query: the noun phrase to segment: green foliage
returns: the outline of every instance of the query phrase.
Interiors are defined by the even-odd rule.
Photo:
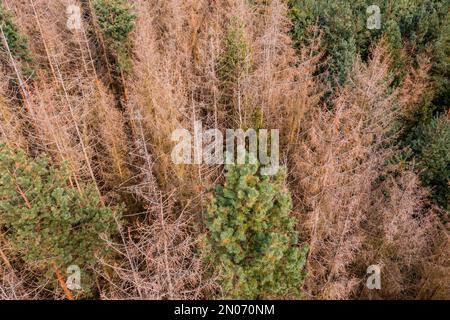
[[[329,64],[329,70],[330,74],[329,81],[333,82],[336,76],[339,82],[344,81],[347,72],[352,65],[357,50],[356,39],[357,34],[355,30],[363,30],[364,25],[362,19],[354,19],[353,11],[355,6],[361,6],[357,3],[346,1],[327,1],[299,0],[290,2],[292,7],[290,14],[294,24],[292,32],[294,42],[296,47],[300,47],[310,36],[310,28],[316,24],[323,30],[323,50],[332,60]]]
[[[127,72],[131,69],[131,64],[130,59],[128,56],[128,40],[130,33],[134,30],[135,26],[136,15],[133,11],[132,7],[127,0],[96,0],[94,3],[94,8],[100,28],[115,55],[118,64],[121,69]]]
[[[417,53],[423,52],[428,49],[430,45],[433,47],[438,38],[446,32],[442,27],[446,20],[450,0],[383,0],[375,2],[368,0],[356,0],[352,1],[340,0],[333,1],[323,0],[290,0],[290,15],[293,22],[292,35],[296,47],[302,46],[310,35],[310,27],[316,24],[323,30],[323,49],[329,59],[330,81],[334,84],[335,78],[341,84],[345,79],[356,53],[359,53],[365,60],[370,52],[370,48],[382,35],[386,37],[391,47],[395,62],[395,71],[401,72],[405,62],[398,52],[406,42],[407,48]],[[379,5],[381,12],[381,30],[365,28],[368,16],[366,12],[367,7],[374,4]]]
[[[33,74],[33,70],[31,67],[33,60],[31,57],[31,54],[28,48],[28,43],[26,38],[20,35],[19,31],[17,27],[12,20],[12,16],[10,12],[0,4],[0,24],[2,28],[11,53],[14,58],[21,61],[23,65],[22,65],[24,76],[29,77]],[[7,52],[2,39],[0,42],[0,48],[1,52]],[[9,61],[10,58],[4,57],[5,61]]]
[[[416,139],[412,141],[411,146],[413,152],[416,156],[418,166],[422,171],[420,175],[421,179],[425,185],[433,187],[433,191],[432,196],[433,200],[444,208],[450,211],[450,122],[445,115],[438,118],[433,119],[429,124],[417,127],[415,133]]]
[[[134,28],[134,23],[136,15],[132,13],[130,4],[123,0],[97,0],[94,4],[98,21],[103,32],[108,38],[116,42],[124,42],[128,39],[129,34]]]
[[[100,239],[100,234],[109,238],[115,228],[114,215],[119,214],[101,205],[98,195],[93,186],[89,185],[84,188],[82,196],[75,188],[71,187],[68,181],[68,171],[65,166],[59,167],[51,166],[47,157],[43,156],[30,160],[22,150],[16,152],[9,149],[4,145],[0,145],[0,170],[2,174],[0,180],[0,227],[4,228],[7,240],[11,245],[13,253],[21,258],[27,265],[43,274],[44,279],[54,279],[53,262],[63,273],[70,264],[78,265],[81,269],[88,270],[96,264],[96,256],[101,256],[105,254],[104,245]],[[82,277],[86,280],[85,272]]]
[[[220,78],[224,81],[230,81],[234,82],[236,78],[240,77],[240,75],[248,72],[249,68],[249,63],[248,59],[250,55],[250,50],[245,37],[243,23],[237,18],[232,18],[224,40],[224,52],[220,58],[218,72]]]
[[[285,173],[279,170],[278,174],[272,177],[258,175],[259,164],[246,164],[244,165],[226,165],[226,180],[223,186],[216,186],[214,197],[208,206],[206,214],[206,223],[209,230],[209,237],[207,241],[207,247],[217,271],[221,276],[222,287],[225,297],[245,299],[285,297],[298,297],[298,290],[303,280],[302,270],[305,262],[306,247],[299,249],[297,235],[295,229],[295,219],[289,214],[292,206],[290,195],[284,185]]]
[[[25,60],[23,61],[31,62],[30,51],[29,53],[28,47],[27,40],[21,36],[15,24],[13,23],[11,13],[4,8],[0,5],[0,24],[6,37],[7,42],[12,54],[15,58]],[[3,47],[4,45],[2,41],[0,45],[3,51],[7,49]]]
[[[441,28],[441,32],[436,42],[435,51],[435,63],[433,69],[434,80],[437,87],[437,91],[432,104],[437,108],[436,112],[444,112],[450,105],[450,11],[445,18],[445,23]]]

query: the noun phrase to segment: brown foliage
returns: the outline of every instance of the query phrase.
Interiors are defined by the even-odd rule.
[[[322,108],[313,111],[309,118],[311,122],[305,137],[296,154],[295,169],[301,196],[300,202],[304,213],[304,225],[310,236],[310,249],[307,266],[308,277],[306,287],[307,293],[320,298],[343,298],[348,297],[358,282],[347,269],[356,257],[364,240],[364,234],[360,232],[359,226],[370,210],[372,183],[377,177],[379,167],[383,164],[387,151],[382,149],[382,144],[393,119],[393,112],[391,108],[392,96],[384,96],[390,82],[386,79],[389,63],[385,48],[381,46],[374,51],[371,61],[366,65],[356,61],[351,79],[334,100],[334,107],[332,111]]]
[[[375,201],[372,205],[371,211],[362,225],[368,238],[361,251],[361,271],[363,272],[364,264],[378,264],[381,268],[382,290],[369,290],[363,285],[361,289],[360,297],[376,299],[409,299],[419,297],[426,299],[444,297],[444,292],[448,292],[448,273],[450,265],[445,247],[448,246],[448,232],[438,219],[437,208],[430,208],[427,198],[428,190],[421,187],[417,175],[410,171],[406,171],[395,177],[390,177],[380,184],[372,193]]]
[[[429,267],[448,271],[448,261],[443,261],[441,250],[448,240],[448,230],[439,226],[436,210],[430,209],[426,197],[428,191],[421,187],[415,174],[402,167],[392,168],[386,166],[390,157],[396,151],[392,148],[390,131],[398,115],[395,102],[406,103],[398,100],[398,91],[388,92],[390,82],[388,74],[390,59],[382,41],[373,51],[371,59],[366,65],[356,60],[351,77],[333,100],[333,109],[319,108],[309,114],[306,132],[294,157],[296,185],[301,214],[301,230],[310,243],[305,291],[308,296],[321,299],[378,298],[413,298],[418,296],[424,286],[429,286],[427,294],[439,296],[433,289],[442,293],[445,289],[429,278]],[[372,263],[382,266],[382,290],[374,292],[365,288],[366,270]],[[443,280],[443,273],[433,275]],[[429,258],[437,254],[439,259]],[[416,83],[412,86],[424,86]]]
[[[164,202],[161,195],[158,202],[147,208],[146,222],[138,223],[133,227],[120,226],[121,242],[108,244],[118,255],[118,259],[111,263],[104,262],[106,267],[111,268],[113,274],[108,277],[109,283],[108,290],[104,291],[102,297],[106,299],[198,299],[207,297],[215,287],[214,280],[203,278],[203,266],[200,257],[195,251],[198,244],[189,228],[189,219],[183,210],[175,220],[170,197]]]

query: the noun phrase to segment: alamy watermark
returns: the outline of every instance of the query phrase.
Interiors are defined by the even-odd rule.
[[[367,269],[366,273],[370,275],[367,280],[366,284],[367,288],[371,290],[374,289],[380,290],[381,288],[381,267],[378,265],[370,265]]]
[[[381,11],[379,6],[375,5],[371,5],[367,7],[366,12],[369,15],[367,19],[366,24],[367,29],[373,30],[374,29],[381,29]]]
[[[81,271],[78,265],[70,265],[67,269],[66,271],[68,275],[66,282],[66,285],[68,289],[73,290],[80,290],[81,288]]]
[[[278,172],[279,166],[279,129],[273,129],[269,130],[263,129],[256,130],[251,128],[244,131],[243,129],[225,129],[225,141],[223,132],[218,129],[210,129],[203,131],[203,126],[201,121],[195,121],[194,126],[193,135],[188,129],[177,129],[172,132],[171,138],[173,142],[177,142],[172,151],[171,155],[172,161],[176,164],[214,164],[218,165],[223,164],[243,164],[248,163],[253,164],[260,163],[261,167],[260,171],[262,175],[274,175]],[[270,155],[268,150],[269,140],[269,131],[270,133]],[[246,155],[248,150],[248,158]]]
[[[66,27],[70,30],[80,30],[81,28],[81,8],[77,5],[68,5],[66,9],[67,19],[66,23]]]

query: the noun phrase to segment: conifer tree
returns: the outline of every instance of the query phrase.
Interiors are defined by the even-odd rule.
[[[94,4],[95,12],[98,22],[100,28],[115,58],[119,68],[125,72],[128,72],[131,68],[131,62],[129,56],[129,43],[128,38],[130,33],[134,30],[136,17],[132,10],[132,6],[125,0],[95,0]]]
[[[34,72],[33,67],[33,60],[28,47],[28,42],[26,38],[20,34],[19,28],[17,26],[13,21],[11,12],[8,10],[0,3],[0,24],[3,35],[0,31],[0,58],[10,65],[11,61],[7,54],[8,48],[13,59],[20,62],[22,67],[21,71],[24,76],[28,78],[32,76]]]
[[[212,260],[220,277],[224,296],[230,298],[254,299],[258,298],[299,297],[299,289],[303,279],[302,269],[305,262],[305,255],[306,247],[301,248],[298,243],[297,235],[295,231],[295,219],[289,214],[292,206],[290,195],[284,184],[285,173],[281,170],[274,176],[261,176],[258,172],[259,164],[245,164],[243,165],[227,165],[225,183],[216,187],[213,198],[206,212],[206,224],[209,230],[207,245]]]
[[[417,53],[423,52],[428,49],[430,44],[434,44],[445,32],[445,25],[448,14],[449,0],[408,0],[404,1],[388,0],[379,1],[375,3],[369,0],[358,0],[354,1],[338,0],[334,1],[322,0],[289,0],[291,9],[290,14],[293,25],[291,33],[296,46],[300,47],[308,39],[310,27],[317,24],[324,34],[322,46],[328,58],[328,70],[330,74],[329,81],[334,84],[337,79],[339,84],[345,80],[355,55],[360,54],[364,60],[369,56],[371,46],[378,41],[381,36],[385,36],[389,41],[392,53],[397,61],[393,66],[396,72],[401,72],[405,63],[399,53],[403,43],[411,50]],[[366,10],[369,6],[375,4],[380,8],[381,29],[368,29],[366,25],[369,15]]]
[[[41,280],[55,279],[55,272],[61,276],[70,265],[76,265],[84,271],[81,279],[87,292],[92,284],[88,282],[89,269],[96,265],[97,258],[105,255],[104,246],[101,240],[101,235],[109,239],[115,228],[114,216],[120,213],[102,206],[97,192],[93,186],[89,185],[82,190],[82,194],[75,188],[71,186],[68,179],[69,175],[66,166],[57,167],[50,165],[47,156],[41,156],[36,159],[30,159],[22,150],[14,151],[0,144],[0,170],[2,174],[0,178],[0,227],[5,230],[6,239],[10,244],[13,255],[20,258],[30,269],[35,270],[41,274]]]
[[[433,187],[432,197],[435,202],[441,205],[444,209],[450,210],[450,120],[444,115],[440,117],[433,119],[429,124],[418,127],[417,139],[412,142],[412,150],[417,156],[417,162],[418,166],[421,170],[420,176],[425,185]]]

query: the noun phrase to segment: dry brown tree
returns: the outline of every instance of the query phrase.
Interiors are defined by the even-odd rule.
[[[427,198],[429,191],[421,186],[419,179],[416,174],[409,170],[399,169],[398,176],[390,176],[372,191],[373,202],[371,210],[361,227],[367,235],[358,260],[355,264],[355,273],[358,268],[363,279],[365,271],[368,265],[375,264],[381,266],[381,290],[368,290],[363,280],[360,290],[355,296],[359,298],[386,299],[442,298],[449,292],[448,275],[450,264],[448,257],[448,230],[439,219],[439,209],[432,207]]]
[[[404,299],[417,297],[421,293],[439,296],[433,289],[441,293],[446,290],[430,279],[429,267],[448,271],[448,260],[442,251],[448,244],[448,229],[438,222],[437,209],[431,209],[427,199],[428,191],[422,187],[412,169],[404,166],[401,162],[392,168],[389,162],[396,151],[393,147],[392,135],[395,122],[405,109],[404,87],[393,91],[390,87],[390,58],[382,40],[373,50],[371,58],[366,64],[357,59],[347,82],[338,92],[332,102],[332,109],[325,107],[316,109],[308,114],[305,131],[295,155],[293,174],[297,179],[293,187],[299,202],[301,232],[310,242],[307,266],[307,279],[303,290],[308,298],[323,299],[378,298]],[[367,267],[376,263],[382,267],[383,290],[369,291],[365,285]],[[418,90],[424,87],[424,81],[415,81]],[[412,76],[407,78],[405,85],[410,85]],[[415,78],[421,71],[416,69]]]
[[[8,89],[6,85],[9,81],[7,76],[1,72],[0,77],[0,136],[3,142],[7,144],[10,148],[21,148],[27,150],[28,143],[23,134],[24,126],[23,119],[20,118],[18,113],[14,109],[14,102],[8,99]]]
[[[389,68],[389,58],[384,47],[380,45],[374,50],[372,59],[366,65],[357,59],[355,63],[352,76],[333,101],[333,110],[329,110],[325,107],[314,110],[309,116],[310,122],[303,141],[296,153],[295,169],[301,194],[300,201],[303,207],[302,219],[310,240],[310,250],[308,254],[306,292],[315,298],[347,298],[360,280],[354,278],[348,269],[359,253],[365,236],[360,229],[360,225],[370,210],[372,182],[377,178],[379,170],[387,156],[388,151],[382,146],[394,118],[394,111],[392,107],[393,96],[386,93],[390,83],[387,77]]]
[[[170,197],[164,200],[162,194],[154,194],[158,202],[146,208],[146,220],[136,223],[132,226],[120,225],[120,242],[108,244],[118,256],[114,262],[103,261],[105,267],[111,270],[107,275],[108,285],[102,294],[102,298],[107,299],[199,299],[208,297],[217,288],[214,279],[204,277],[204,266],[201,259],[201,255],[197,252],[199,243],[193,231],[187,213],[183,211],[178,214],[177,218],[172,218],[178,213],[173,211]]]
[[[15,13],[24,34],[28,36],[30,47],[37,65],[35,80],[27,86],[27,101],[22,102],[25,106],[23,118],[26,119],[32,129],[28,134],[28,138],[38,150],[50,154],[55,161],[68,161],[72,170],[74,183],[81,180],[94,182],[100,192],[110,192],[130,177],[126,163],[127,144],[124,120],[112,93],[103,85],[94,65],[94,57],[87,34],[87,25],[83,20],[80,29],[68,30],[66,12],[68,5],[76,4],[82,7],[80,2],[61,0],[56,1],[30,0],[5,1],[7,7]]]

